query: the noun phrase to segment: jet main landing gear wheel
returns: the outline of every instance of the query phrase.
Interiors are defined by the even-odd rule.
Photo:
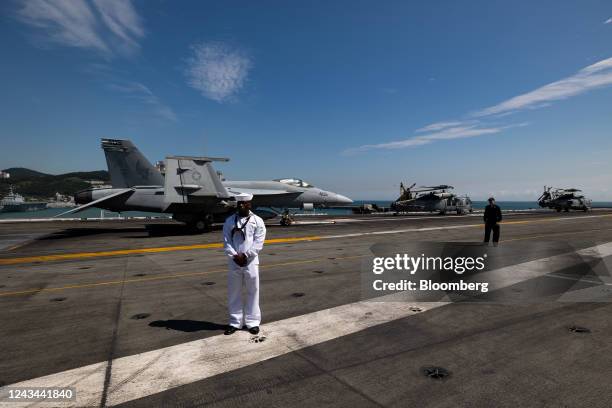
[[[211,231],[212,229],[213,220],[211,215],[206,215],[197,219],[193,222],[189,224],[192,230],[198,233],[202,233]]]

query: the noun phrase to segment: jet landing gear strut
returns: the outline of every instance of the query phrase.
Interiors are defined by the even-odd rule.
[[[206,214],[197,217],[193,220],[187,223],[187,226],[194,232],[198,233],[211,232],[213,223],[213,218],[211,214]]]
[[[280,225],[285,226],[289,226],[293,224],[294,223],[294,219],[291,216],[288,210],[285,210],[282,214],[281,216]]]

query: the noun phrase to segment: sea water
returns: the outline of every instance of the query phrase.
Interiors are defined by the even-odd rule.
[[[152,217],[171,218],[170,214],[146,212],[134,211],[129,211],[118,213],[94,208],[90,208],[78,213],[66,215],[58,218],[107,218],[109,219],[123,217]],[[45,219],[53,217],[69,210],[71,208],[52,208],[37,211],[0,213],[0,219]],[[537,202],[533,201],[498,201],[497,204],[504,210],[522,210],[539,209]],[[312,214],[347,215],[352,213],[351,208],[343,208],[333,209],[316,209],[311,211],[299,210],[295,212],[306,214]],[[389,208],[392,201],[380,200],[355,200],[352,206],[359,206],[365,204],[375,204],[381,208]],[[612,208],[612,202],[593,202],[593,208]],[[473,208],[476,210],[482,210],[487,205],[487,201],[473,201]]]

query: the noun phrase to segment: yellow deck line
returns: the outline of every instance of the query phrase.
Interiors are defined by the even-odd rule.
[[[0,258],[0,265],[10,265],[24,263],[64,260],[102,257],[111,256],[125,255],[149,253],[156,253],[187,250],[219,248],[223,247],[223,243],[211,243],[207,244],[200,244],[176,246],[145,248],[106,251],[59,254],[36,256],[13,258]],[[312,241],[322,239],[318,236],[309,236],[305,237],[282,238],[266,240],[265,244],[286,243],[290,243],[304,241]]]
[[[117,250],[108,251],[59,254],[12,258],[0,258],[0,266],[36,262],[44,262],[62,260],[82,259],[112,256],[151,253],[157,253],[188,250],[202,249],[223,248],[223,243],[211,243],[207,244],[200,244],[177,246]],[[305,241],[316,241],[331,238],[335,238],[339,236],[308,236],[304,237],[281,238],[265,240],[265,244],[291,243]],[[532,220],[503,221],[499,224],[506,225],[515,225],[559,221],[571,219],[567,217],[557,217]],[[598,217],[612,217],[612,214],[604,214],[602,215],[588,216],[589,218]],[[464,227],[482,227],[484,224],[468,224]],[[571,220],[579,220],[583,217],[572,217]],[[354,235],[360,234],[348,234],[347,237]],[[362,235],[370,235],[370,233],[365,233]]]
[[[540,238],[546,238],[550,236],[569,235],[589,233],[600,231],[608,231],[612,230],[612,228],[603,228],[599,229],[592,229],[581,231],[570,231],[554,233],[549,233],[542,235],[532,235],[523,237],[506,239],[501,239],[500,242],[502,243],[506,242],[526,240]]]
[[[172,279],[186,277],[207,275],[220,272],[226,272],[228,268],[216,269],[201,272],[196,272],[175,274],[151,276],[151,277],[136,278],[108,281],[69,285],[58,287],[31,289],[9,292],[0,292],[0,297],[23,295],[44,292],[51,292],[72,289],[88,288],[101,286],[116,285],[126,283],[142,282],[160,280]],[[326,257],[324,258],[316,258],[312,259],[286,262],[271,264],[261,265],[260,268],[264,269],[283,266],[312,263],[330,260]],[[366,257],[370,255],[355,255],[357,256],[338,257],[335,259],[342,260]]]
[[[209,274],[226,271],[226,267],[222,269],[215,269],[203,272],[199,272],[176,274],[154,276],[143,278],[138,278],[83,284],[70,285],[59,287],[32,289],[10,292],[0,292],[0,297],[9,296],[25,295],[40,292],[50,292],[71,289],[84,288],[140,282],[171,279],[184,277],[208,275]],[[584,231],[571,231],[555,233],[550,233],[543,235],[537,235],[501,240],[504,242],[542,238],[553,235],[563,235],[587,233],[596,231],[611,230],[609,229],[593,229]],[[311,263],[328,260],[327,256],[326,258],[316,258],[312,259],[262,265],[261,268],[270,268],[282,266]],[[325,236],[312,236],[287,239],[277,239],[267,240],[266,243],[278,243],[300,241],[309,241],[325,239]],[[197,245],[178,247],[150,248],[153,249],[180,248],[193,249],[204,247],[222,247],[222,244],[204,244]],[[371,255],[355,255],[357,256],[337,257],[338,260],[360,258]],[[512,221],[503,223],[507,224],[522,224],[527,223],[524,221]],[[560,219],[558,218],[545,220],[534,220],[530,222],[542,222]],[[146,251],[146,249],[142,249],[139,251]],[[166,249],[170,251],[176,249]],[[119,252],[117,251],[107,251],[110,252]],[[475,224],[468,226],[477,226]]]

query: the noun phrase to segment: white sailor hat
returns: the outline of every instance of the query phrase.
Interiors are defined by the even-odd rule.
[[[237,202],[247,202],[252,200],[253,196],[253,194],[247,193],[240,193],[235,195],[235,198]]]

